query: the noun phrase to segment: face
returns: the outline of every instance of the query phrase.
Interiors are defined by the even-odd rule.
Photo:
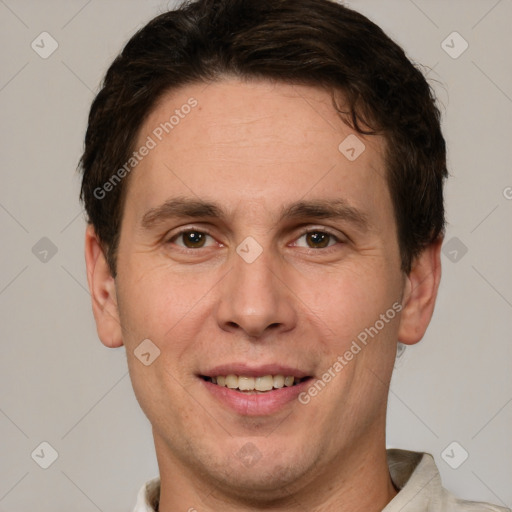
[[[143,124],[136,147],[152,146],[130,174],[122,225],[110,315],[120,322],[104,328],[98,320],[100,336],[112,345],[125,344],[135,395],[152,424],[159,459],[235,492],[278,496],[283,486],[308,485],[324,471],[335,471],[341,462],[383,443],[387,392],[403,318],[402,304],[410,295],[409,279],[401,272],[396,227],[385,175],[383,138],[357,135],[342,122],[332,107],[330,94],[317,88],[259,81],[248,83],[229,79],[208,85],[192,85],[166,95]],[[144,348],[145,365],[134,355],[142,341],[149,339]],[[161,128],[178,109],[171,128]]]

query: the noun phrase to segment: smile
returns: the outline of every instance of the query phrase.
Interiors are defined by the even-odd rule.
[[[203,379],[216,385],[249,394],[266,393],[273,390],[285,387],[293,387],[305,379],[292,376],[277,375],[251,376],[229,374],[225,376],[220,375],[212,377],[202,377]]]

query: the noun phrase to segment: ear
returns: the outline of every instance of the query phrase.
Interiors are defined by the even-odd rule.
[[[88,284],[92,300],[92,307],[97,329],[98,336],[104,345],[111,348],[119,347],[123,345],[117,302],[115,285],[115,281],[111,274],[102,248],[93,226],[89,224],[86,229],[85,242],[85,257],[86,263]]]
[[[405,344],[410,345],[417,343],[422,339],[429,324],[433,313],[441,276],[441,268],[440,253],[443,237],[439,238],[430,244],[413,261],[410,273],[406,278],[404,295],[402,303],[403,304],[398,335],[398,341]]]

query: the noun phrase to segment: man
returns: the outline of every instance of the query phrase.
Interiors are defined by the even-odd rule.
[[[364,16],[328,0],[199,0],[157,17],[133,37],[109,69],[102,88],[92,105],[82,161],[82,196],[89,218],[85,244],[88,279],[99,338],[109,347],[125,346],[136,398],[152,424],[160,477],[147,483],[140,491],[135,511],[422,511],[501,510],[494,506],[460,501],[443,489],[431,455],[385,449],[386,400],[398,343],[413,344],[421,340],[432,316],[440,278],[440,254],[444,225],[442,184],[446,174],[445,144],[439,125],[439,113],[427,82],[398,46]]]

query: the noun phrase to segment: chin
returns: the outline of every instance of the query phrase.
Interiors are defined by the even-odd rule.
[[[289,489],[291,485],[295,484],[301,475],[295,466],[282,466],[276,465],[266,470],[262,467],[256,467],[242,471],[238,471],[236,475],[232,474],[218,483],[230,494],[236,499],[249,505],[275,503],[282,499],[289,497],[290,493]]]
[[[264,446],[258,443],[258,438],[249,439],[246,443],[241,443],[242,447],[235,450],[235,454],[226,459],[225,453],[218,459],[223,461],[214,470],[211,466],[211,458],[208,459],[207,466],[210,473],[220,486],[239,500],[245,501],[249,504],[257,502],[266,503],[277,501],[290,496],[290,488],[305,476],[308,467],[314,467],[313,463],[307,464],[306,459],[307,455],[303,450],[282,446]],[[219,466],[224,469],[219,472]]]

